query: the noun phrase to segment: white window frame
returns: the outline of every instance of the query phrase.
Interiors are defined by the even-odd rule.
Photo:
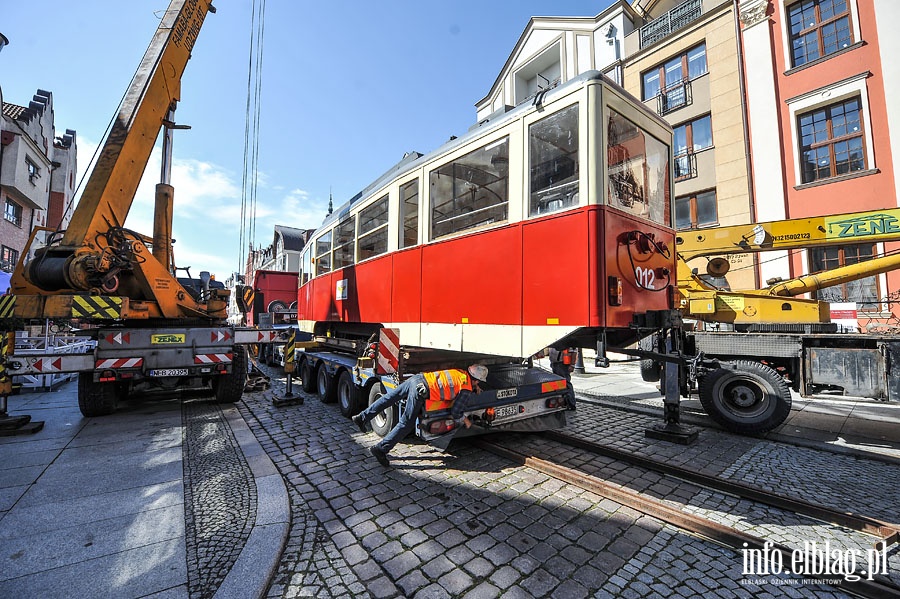
[[[791,56],[790,33],[788,14],[788,7],[802,0],[780,0],[780,25],[782,37],[782,46],[785,71],[790,71],[794,69],[801,69],[809,65],[810,63],[794,67]],[[851,16],[851,27],[853,34],[853,45],[862,41],[861,31],[859,21],[859,13],[857,5],[857,0],[847,0]],[[840,53],[836,52],[821,57],[814,62],[821,60],[825,60]]]
[[[863,135],[867,161],[864,172],[868,172],[877,168],[872,136],[869,99],[868,99],[866,79],[871,74],[867,71],[847,79],[812,91],[790,99],[786,100],[790,114],[790,121],[792,152],[794,159],[794,186],[805,185],[802,180],[799,141],[799,134],[797,126],[797,115],[804,113],[854,97],[859,97],[863,123]],[[810,183],[825,184],[832,178],[818,180]]]

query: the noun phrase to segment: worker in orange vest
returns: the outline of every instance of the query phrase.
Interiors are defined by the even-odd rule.
[[[431,409],[439,409],[450,406],[462,392],[477,393],[481,391],[480,384],[486,380],[488,369],[485,365],[473,364],[467,370],[453,369],[415,374],[388,392],[363,411],[351,418],[363,433],[367,432],[366,424],[382,411],[405,400],[396,424],[380,442],[370,448],[370,453],[384,466],[390,466],[387,455],[396,444],[413,430],[417,417],[426,405]],[[464,415],[459,422],[468,428],[472,424]]]

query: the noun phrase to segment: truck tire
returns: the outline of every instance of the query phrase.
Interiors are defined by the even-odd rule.
[[[336,392],[341,414],[345,417],[349,418],[360,411],[358,396],[359,394],[350,372],[346,370],[342,370],[338,378]]]
[[[329,374],[324,362],[319,365],[316,371],[316,390],[322,403],[333,403],[337,400],[335,378]]]
[[[701,381],[699,391],[701,404],[712,419],[728,430],[740,434],[759,434],[767,432],[782,424],[789,414],[791,407],[790,389],[781,375],[773,369],[761,363],[743,360],[733,362],[735,368],[721,368],[708,373]]]
[[[370,422],[373,431],[380,437],[384,437],[396,424],[399,418],[399,415],[397,406],[392,406],[376,415]],[[367,405],[371,405],[381,397],[385,392],[380,382],[377,381],[369,387]]]
[[[301,380],[301,386],[302,390],[308,393],[312,393],[316,392],[316,381],[315,372],[309,360],[305,357],[300,359],[299,368],[299,372]]]
[[[246,349],[242,346],[236,346],[233,353],[232,372],[213,379],[213,389],[217,403],[234,403],[240,400],[242,396],[246,382],[247,374],[247,363],[248,359]]]
[[[640,372],[642,380],[646,382],[655,383],[660,381],[662,366],[660,362],[650,359],[640,359]],[[638,345],[639,349],[646,351],[655,351],[655,338],[652,336],[639,340]]]
[[[81,413],[86,417],[93,417],[110,415],[115,412],[117,401],[117,394],[116,383],[101,383],[93,381],[93,372],[80,372],[78,380],[78,402]]]

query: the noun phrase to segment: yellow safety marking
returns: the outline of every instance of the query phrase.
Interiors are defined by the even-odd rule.
[[[549,325],[558,325],[559,323],[559,318],[547,318],[546,320],[546,324]]]
[[[293,373],[294,371],[295,347],[296,333],[294,329],[292,328],[287,342],[284,347],[284,371],[288,373]]]
[[[469,323],[469,321],[468,317],[462,317],[461,322],[464,324]]]
[[[121,309],[123,301],[121,297],[111,296],[100,296],[78,295],[73,297],[72,310],[72,318],[79,318],[102,319],[117,319],[121,318]]]
[[[0,319],[12,318],[14,314],[14,310],[16,301],[16,296],[12,295],[0,296]]]
[[[151,344],[184,344],[186,339],[186,334],[151,334]]]

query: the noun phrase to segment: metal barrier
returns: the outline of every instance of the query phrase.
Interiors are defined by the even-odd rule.
[[[96,341],[81,336],[65,335],[49,335],[37,337],[16,337],[14,356],[25,357],[32,355],[88,353],[94,349]],[[38,375],[22,375],[13,377],[14,384],[21,384],[22,388],[35,391],[48,390],[76,377],[78,373],[51,373]]]

